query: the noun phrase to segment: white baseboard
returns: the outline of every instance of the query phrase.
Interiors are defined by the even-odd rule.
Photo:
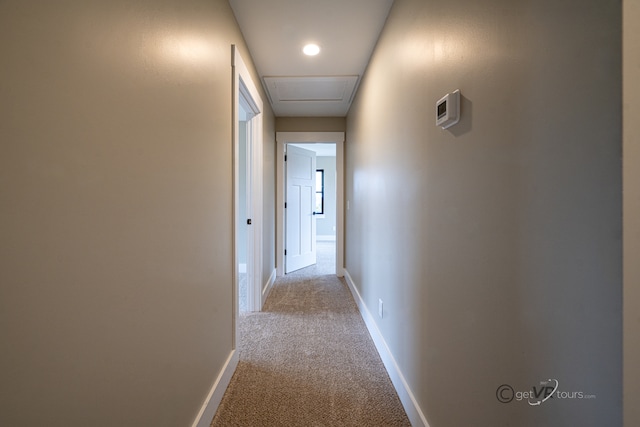
[[[356,287],[352,278],[346,268],[344,270],[344,276],[351,292],[382,360],[395,388],[411,423],[415,427],[429,427],[427,420],[417,402],[391,352],[375,322],[374,318],[369,311],[366,306]]]
[[[192,425],[192,427],[209,427],[225,392],[228,386],[232,376],[236,369],[239,359],[237,350],[233,350],[230,354],[223,368],[219,374]]]
[[[263,288],[262,293],[261,310],[271,290],[276,279],[277,273],[276,269],[274,269],[266,285]]]

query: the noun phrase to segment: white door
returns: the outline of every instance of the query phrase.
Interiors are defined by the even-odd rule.
[[[294,146],[288,144],[286,160],[286,226],[285,271],[287,273],[312,265],[316,263],[316,243],[315,190],[316,156],[315,152]]]

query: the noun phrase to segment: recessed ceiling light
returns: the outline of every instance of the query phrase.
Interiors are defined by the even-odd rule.
[[[320,47],[318,45],[314,44],[307,44],[303,49],[304,54],[309,56],[313,56],[317,55],[320,51]]]

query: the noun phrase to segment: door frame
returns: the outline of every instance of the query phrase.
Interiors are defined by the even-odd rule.
[[[345,132],[276,132],[276,138],[276,258],[276,271],[278,276],[284,275],[285,225],[285,213],[284,208],[286,189],[284,156],[286,144],[291,143],[301,144],[310,143],[336,143],[336,162],[337,180],[336,185],[337,189],[336,196],[336,274],[339,278],[344,276],[344,150]]]
[[[247,121],[248,156],[250,155],[248,162],[251,166],[251,181],[249,185],[251,193],[251,212],[247,215],[252,221],[248,234],[247,255],[248,261],[247,270],[251,269],[251,281],[248,285],[248,311],[260,311],[262,307],[262,243],[263,193],[262,189],[263,165],[263,102],[247,68],[236,46],[232,44],[233,100],[232,114],[233,138],[233,249],[232,264],[233,272],[233,294],[234,348],[236,348],[236,339],[238,322],[239,306],[238,240],[239,182],[239,114],[241,97],[246,101],[253,113],[253,117]]]

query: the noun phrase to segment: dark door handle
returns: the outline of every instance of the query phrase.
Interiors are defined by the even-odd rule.
[[[252,220],[251,219],[247,219],[247,225],[251,225],[252,224]]]

